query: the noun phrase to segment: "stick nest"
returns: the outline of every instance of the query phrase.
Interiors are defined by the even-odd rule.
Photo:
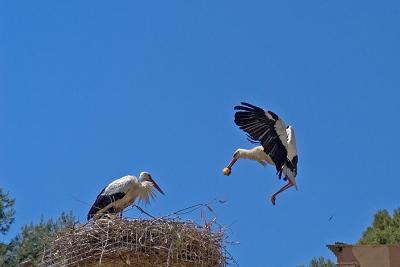
[[[155,267],[222,267],[227,265],[227,256],[223,241],[224,235],[221,230],[213,233],[209,228],[199,226],[191,221],[181,221],[161,219],[147,220],[114,218],[116,219],[101,219],[92,221],[85,225],[79,225],[67,230],[58,233],[50,246],[44,250],[41,266],[51,267],[66,266],[114,266]]]

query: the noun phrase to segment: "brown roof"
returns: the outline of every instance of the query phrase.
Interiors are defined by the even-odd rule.
[[[400,267],[400,245],[354,245],[342,243],[337,242],[337,243],[330,245],[326,246],[334,253],[337,258],[337,266],[340,267]]]

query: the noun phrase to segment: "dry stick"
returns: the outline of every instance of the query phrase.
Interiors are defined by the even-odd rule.
[[[132,205],[135,207],[140,211],[153,219],[158,219],[145,211],[140,207],[135,204]]]
[[[159,220],[163,219],[168,218],[174,215],[182,215],[190,213],[208,204],[197,204],[192,206],[176,211],[166,215],[159,218],[157,219]]]
[[[172,250],[173,242],[173,240],[170,245],[170,247],[168,251],[167,263],[167,267],[169,267],[170,261],[170,254]]]
[[[207,207],[209,211],[210,211],[214,214],[215,214],[213,210],[211,208],[210,210],[210,205],[214,203],[218,202],[221,204],[225,203],[227,201],[222,201],[217,199],[213,199],[215,200],[205,204],[198,204],[182,209],[171,213],[165,216],[161,217],[162,218],[171,217],[169,216],[176,215],[182,215],[193,212],[194,211],[202,207]]]
[[[118,255],[120,259],[124,264],[128,266],[133,266],[126,261],[129,259],[124,259],[121,254],[122,253],[118,253]]]
[[[99,261],[99,265],[101,265],[101,261],[102,261],[103,254],[106,248],[108,240],[109,230],[110,221],[108,221],[107,225],[106,240],[106,241],[102,249],[102,251]]]
[[[198,209],[203,207],[207,207],[209,211],[211,211],[213,214],[214,212],[211,208],[210,210],[210,205],[219,200],[215,200],[205,204],[203,203],[202,203],[190,206],[191,207],[184,208],[180,210],[176,211],[161,217],[157,218],[145,211],[140,207],[135,204],[131,205],[136,208],[140,211],[153,219],[159,220],[163,219],[168,218],[174,215],[184,215],[192,212]],[[221,203],[225,203],[220,201],[219,201]]]

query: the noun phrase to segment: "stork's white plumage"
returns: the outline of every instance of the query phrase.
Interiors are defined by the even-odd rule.
[[[130,205],[137,199],[149,203],[150,199],[154,197],[154,188],[158,190],[161,194],[165,194],[153,179],[150,173],[146,172],[142,172],[139,177],[139,181],[135,176],[128,175],[113,181],[101,191],[97,197],[95,202],[88,213],[87,219],[89,220],[93,217],[98,218],[107,213],[115,214],[121,212]]]
[[[249,142],[262,144],[249,150],[245,149],[240,149],[236,150],[230,163],[224,170],[224,175],[229,175],[233,166],[238,159],[245,158],[255,160],[264,166],[267,164],[275,165],[279,179],[284,175],[284,180],[288,180],[288,184],[283,187],[271,196],[271,202],[275,205],[276,195],[293,186],[297,187],[296,181],[298,156],[297,157],[296,140],[292,126],[286,127],[284,121],[271,111],[267,111],[250,104],[242,102],[240,106],[235,106],[235,123],[243,130],[247,133]]]

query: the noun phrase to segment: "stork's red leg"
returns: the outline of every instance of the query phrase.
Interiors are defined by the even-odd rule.
[[[272,195],[271,200],[272,204],[275,205],[276,197],[278,194],[286,190],[294,185],[288,178],[288,183]]]

